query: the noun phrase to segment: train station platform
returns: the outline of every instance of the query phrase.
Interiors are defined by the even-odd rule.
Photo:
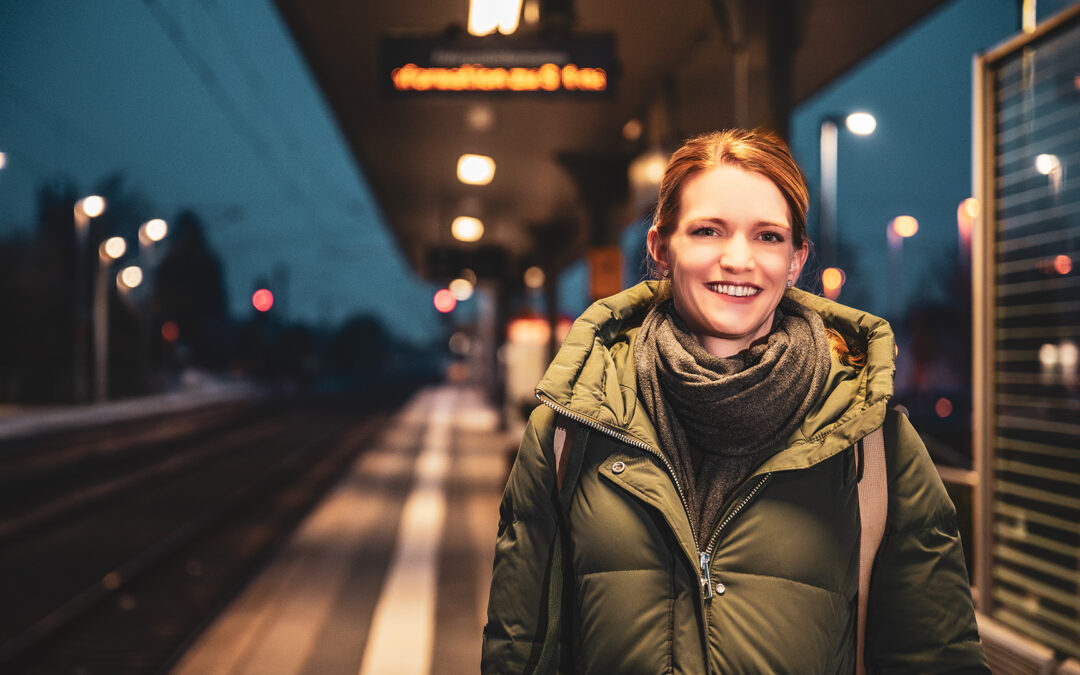
[[[403,407],[258,576],[204,630],[171,671],[177,675],[214,673],[275,675],[310,674],[448,674],[477,672],[501,493],[519,430],[499,431],[496,413],[476,390],[454,385],[421,390]]]

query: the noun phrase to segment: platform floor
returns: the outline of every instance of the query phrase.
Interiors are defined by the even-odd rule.
[[[496,415],[475,389],[447,386],[423,390],[404,406],[371,447],[359,456],[349,472],[302,524],[277,556],[201,635],[172,670],[177,675],[233,674],[404,675],[477,673],[501,493],[516,432],[498,432]]]

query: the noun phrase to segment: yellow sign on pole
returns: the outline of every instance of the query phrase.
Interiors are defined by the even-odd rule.
[[[622,254],[620,248],[616,246],[593,247],[588,254],[588,260],[590,272],[590,297],[595,300],[613,295],[623,290],[623,273]]]

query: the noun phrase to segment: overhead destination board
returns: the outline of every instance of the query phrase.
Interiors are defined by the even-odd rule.
[[[384,93],[395,95],[464,94],[519,94],[599,97],[612,92],[616,70],[613,35],[607,34],[571,35],[558,39],[485,37],[481,38],[412,37],[384,37],[381,42],[381,65],[379,75]]]

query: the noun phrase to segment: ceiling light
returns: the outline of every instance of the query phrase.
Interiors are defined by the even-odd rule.
[[[464,154],[459,159],[457,165],[457,177],[463,183],[471,185],[487,185],[492,181],[495,171],[495,162],[491,157],[482,155]]]
[[[474,287],[472,283],[466,279],[460,278],[456,278],[449,283],[448,289],[457,301],[466,301],[473,295]]]
[[[504,35],[510,35],[517,30],[522,8],[522,0],[470,0],[468,23],[468,32],[475,36],[483,36],[491,34],[497,30]]]
[[[545,273],[540,267],[532,266],[525,271],[523,279],[526,286],[532,289],[538,289],[544,286],[545,280]]]
[[[482,221],[478,218],[467,216],[459,216],[453,220],[451,227],[451,232],[455,239],[465,242],[473,242],[478,240],[483,236],[484,228]]]

